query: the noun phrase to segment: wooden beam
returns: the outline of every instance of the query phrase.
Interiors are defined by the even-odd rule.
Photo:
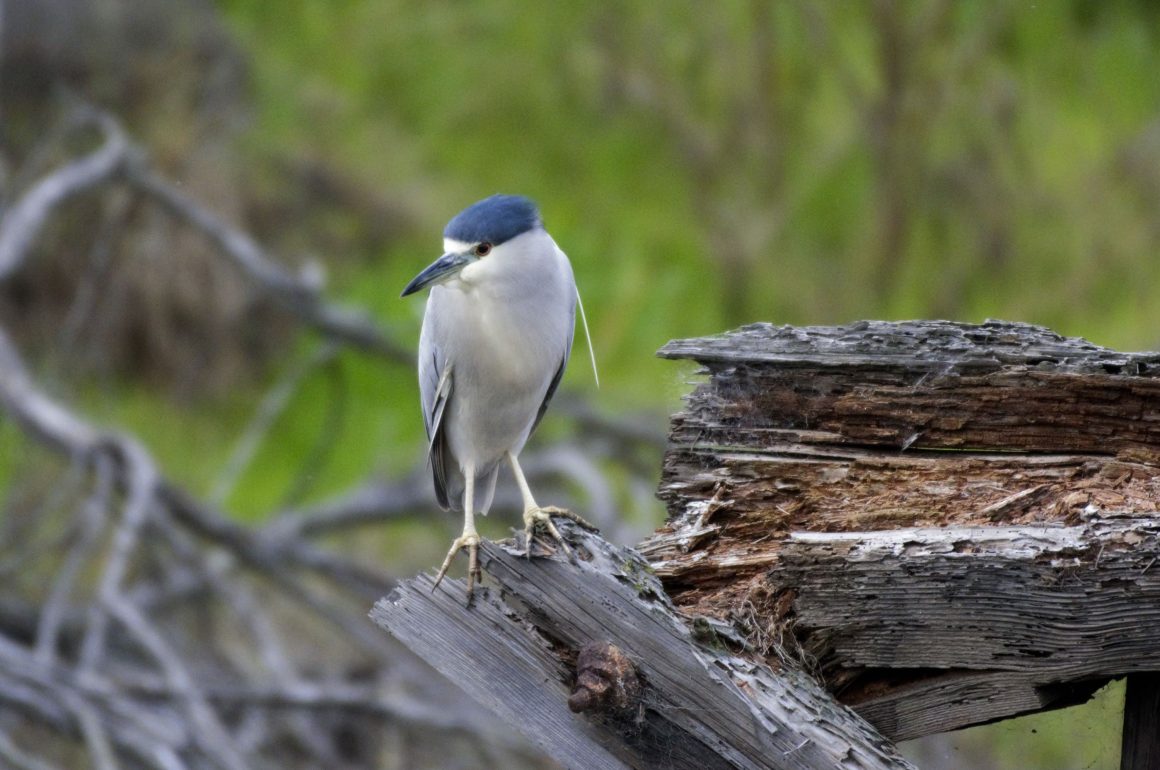
[[[792,624],[803,651],[834,690],[889,737],[899,740],[1076,702],[1078,693],[1091,694],[1098,684],[1130,672],[1160,670],[1160,649],[1155,632],[1160,626],[1160,570],[1148,569],[1160,551],[1160,518],[1091,512],[1076,526],[1059,525],[921,528],[845,533],[791,533],[781,549],[779,568],[769,583],[794,592]],[[1087,683],[1079,691],[1068,684]]]
[[[622,765],[643,768],[777,768],[800,770],[841,767],[871,769],[911,767],[894,748],[857,715],[834,700],[812,678],[790,667],[778,672],[729,651],[738,642],[717,634],[710,625],[689,626],[674,610],[646,563],[631,550],[612,546],[598,536],[562,522],[564,530],[581,557],[572,564],[556,558],[525,559],[513,548],[486,542],[481,550],[482,565],[499,588],[481,596],[470,610],[462,605],[464,585],[453,581],[432,595],[426,575],[407,582],[394,594],[376,604],[372,618],[489,709],[508,720],[564,766],[582,768]],[[575,685],[577,656],[593,644],[614,647],[634,666],[640,691],[630,704],[595,708],[576,714],[569,712],[569,695]],[[587,697],[572,699],[573,708],[586,705]]]
[[[640,547],[680,611],[736,625],[768,654],[792,654],[811,664],[830,690],[896,741],[1078,702],[1111,678],[1158,668],[1160,651],[1160,518],[1160,353],[1120,353],[1024,324],[990,322],[980,325],[928,321],[797,328],[757,324],[723,336],[669,343],[661,355],[700,361],[708,377],[673,420],[660,491],[671,515],[665,525]]]
[[[700,438],[701,444],[762,449],[767,430],[802,429],[822,435],[826,444],[888,447],[896,451],[928,448],[1107,454],[1134,447],[1160,448],[1160,420],[1136,418],[1155,413],[1160,397],[1160,353],[1120,353],[1027,324],[992,322],[981,325],[923,321],[902,323],[868,322],[836,327],[777,327],[760,323],[723,336],[670,342],[659,353],[666,358],[691,358],[705,365],[712,379],[690,399],[690,408],[673,423],[674,450],[683,448],[687,428],[708,430]]]

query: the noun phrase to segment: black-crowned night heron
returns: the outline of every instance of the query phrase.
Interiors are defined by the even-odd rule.
[[[458,551],[468,549],[468,599],[480,574],[474,512],[488,513],[501,461],[508,460],[524,502],[525,547],[530,555],[534,527],[541,525],[570,553],[550,515],[573,516],[563,509],[540,506],[533,497],[517,457],[543,415],[563,375],[571,348],[578,295],[569,260],[543,227],[536,205],[522,196],[494,195],[470,206],[451,219],[444,231],[444,255],[418,274],[401,293],[404,297],[431,285],[419,341],[418,368],[423,413],[429,442],[429,454],[437,500],[444,509],[463,507],[463,534],[454,541],[434,583],[437,587]]]

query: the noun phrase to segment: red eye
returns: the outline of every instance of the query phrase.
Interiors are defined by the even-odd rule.
[[[492,244],[486,242],[482,242],[475,246],[473,251],[476,256],[481,257],[486,256],[492,250]]]

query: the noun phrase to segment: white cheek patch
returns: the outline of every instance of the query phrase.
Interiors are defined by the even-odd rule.
[[[444,238],[443,243],[444,253],[463,253],[472,249],[476,244],[461,241],[449,238]]]
[[[458,272],[458,279],[468,284],[473,284],[480,278],[480,273],[481,261],[476,261],[468,264]]]

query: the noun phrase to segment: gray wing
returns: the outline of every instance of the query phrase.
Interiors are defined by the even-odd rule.
[[[429,442],[428,459],[431,466],[435,491],[438,503],[445,510],[453,508],[448,484],[452,462],[443,423],[443,418],[452,390],[451,366],[441,357],[437,348],[431,341],[427,333],[421,335],[419,350],[419,384],[424,421]]]
[[[573,304],[569,326],[568,338],[564,349],[562,358],[548,386],[547,390],[528,435],[533,433],[545,414],[549,404],[561,381],[569,359],[574,336],[575,304]]]

